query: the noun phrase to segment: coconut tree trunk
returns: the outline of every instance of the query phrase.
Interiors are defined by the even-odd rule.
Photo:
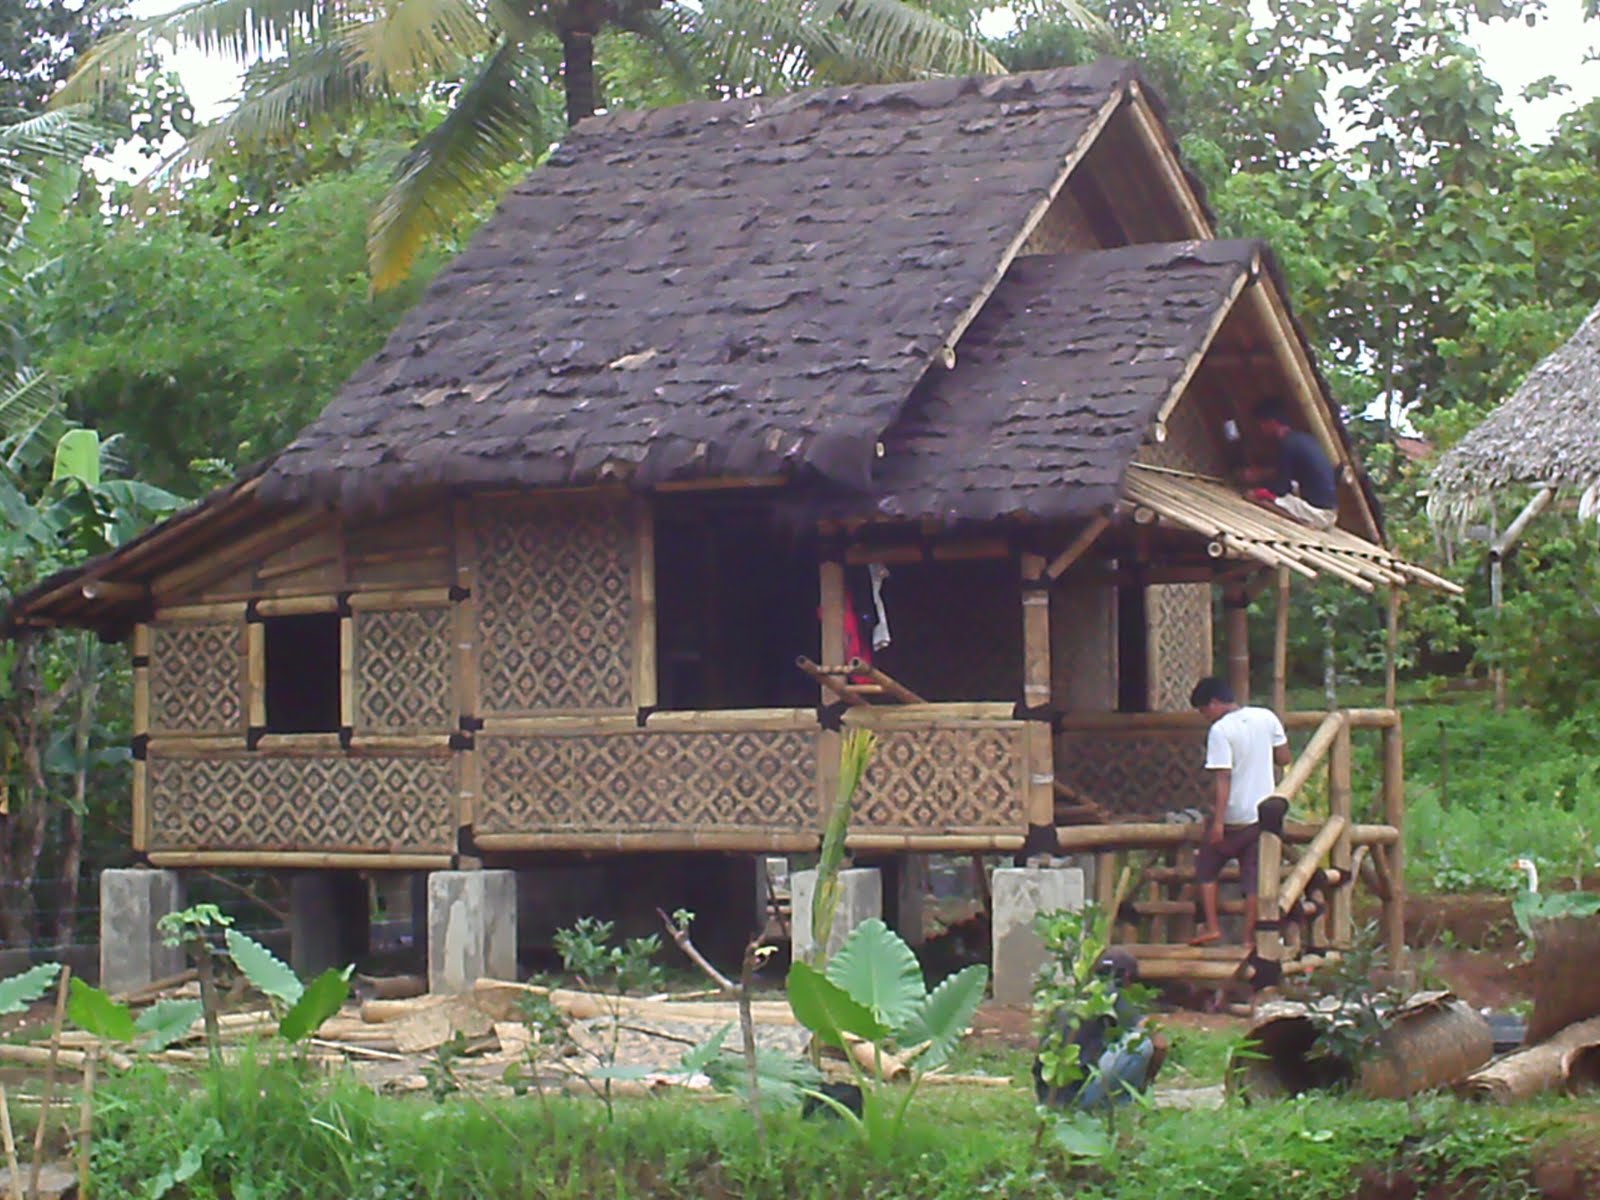
[[[594,33],[586,30],[563,29],[560,34],[563,50],[563,72],[566,115],[569,128],[594,113],[598,105],[597,91],[594,70]]]

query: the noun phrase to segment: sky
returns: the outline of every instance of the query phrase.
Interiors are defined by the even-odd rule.
[[[1532,142],[1546,141],[1562,113],[1600,93],[1600,61],[1584,62],[1585,55],[1600,55],[1600,23],[1582,21],[1582,0],[1546,0],[1546,16],[1531,29],[1518,21],[1483,27],[1474,39],[1491,77],[1501,84],[1512,108],[1521,137]],[[225,113],[238,93],[241,72],[227,61],[207,57],[195,49],[181,47],[167,55],[168,64],[180,74],[202,121]],[[1522,101],[1519,94],[1530,82],[1550,74],[1572,87],[1571,93],[1537,102]],[[156,15],[179,6],[180,0],[133,0],[132,11],[137,16]]]

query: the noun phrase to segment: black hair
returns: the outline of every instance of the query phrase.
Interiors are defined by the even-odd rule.
[[[1282,398],[1274,396],[1261,401],[1252,409],[1257,422],[1272,421],[1288,425],[1288,407]]]
[[[1235,703],[1235,698],[1231,688],[1222,679],[1212,676],[1203,678],[1197,683],[1190,696],[1191,708],[1202,709],[1214,701],[1220,701],[1224,703]]]
[[[1109,977],[1118,984],[1126,984],[1136,982],[1139,977],[1139,967],[1137,958],[1129,951],[1120,947],[1107,948],[1098,961],[1095,969],[1097,974]]]

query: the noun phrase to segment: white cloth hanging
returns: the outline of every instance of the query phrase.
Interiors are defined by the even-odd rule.
[[[882,596],[882,585],[884,580],[888,578],[890,573],[886,565],[880,562],[873,562],[868,564],[869,579],[876,616],[872,637],[872,646],[875,651],[880,651],[890,645],[892,639],[887,615]]]

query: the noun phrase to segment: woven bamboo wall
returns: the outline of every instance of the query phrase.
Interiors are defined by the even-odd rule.
[[[1220,477],[1228,474],[1219,431],[1212,428],[1201,398],[1191,391],[1180,400],[1167,419],[1167,438],[1162,442],[1148,441],[1135,456],[1137,462]]]
[[[153,734],[237,734],[243,739],[245,720],[244,695],[245,631],[242,621],[226,622],[152,624],[149,670],[150,692],[150,729]]]
[[[1094,800],[1114,815],[1152,817],[1196,807],[1209,812],[1210,793],[1203,766],[1205,731],[1122,731],[1100,729],[1089,731],[1062,731],[1055,736],[1056,777]]]
[[[1149,657],[1149,704],[1153,711],[1187,711],[1189,697],[1196,682],[1213,671],[1212,590],[1210,584],[1154,584],[1145,590]]]
[[[1027,785],[1025,726],[1020,721],[1001,724],[876,730],[877,747],[858,795],[852,828],[886,832],[933,834],[956,830],[990,830],[1013,833],[1025,828]]]
[[[356,733],[403,733],[448,732],[457,727],[458,711],[455,694],[454,611],[444,606],[438,607],[359,611],[354,615],[355,725]]]
[[[811,728],[739,732],[636,732],[594,735],[479,736],[481,779],[474,828],[478,834],[522,834],[548,832],[634,833],[680,831],[812,832],[817,828],[817,729]]]
[[[585,496],[547,500],[488,502],[474,510],[473,527],[478,568],[477,603],[481,707],[483,715],[514,715],[556,711],[633,710],[632,681],[634,650],[630,642],[631,592],[635,545],[624,500]]]
[[[149,850],[411,852],[451,853],[455,846],[454,804],[458,789],[456,760],[449,757],[369,757],[281,758],[258,754],[233,754],[204,759],[152,757],[148,764]]]
[[[1117,705],[1116,593],[1113,587],[1087,582],[1075,582],[1069,574],[1051,593],[1051,634],[1052,704],[1065,711],[1110,711]]]

